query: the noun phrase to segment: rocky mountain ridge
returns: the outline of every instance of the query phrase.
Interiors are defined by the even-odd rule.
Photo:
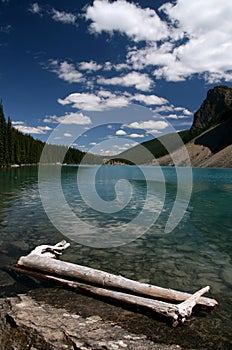
[[[208,91],[206,99],[203,102],[201,106],[198,110],[194,115],[194,120],[192,126],[190,130],[191,133],[199,132],[201,130],[208,128],[212,125],[219,123],[217,122],[222,122],[228,119],[228,118],[232,118],[232,89],[227,86],[217,86]]]
[[[206,98],[194,115],[193,123],[190,129],[178,133],[187,149],[192,166],[197,167],[217,167],[232,168],[232,88],[222,85],[208,90]],[[142,143],[143,147],[148,150],[150,155],[144,157],[143,151],[141,146],[137,146],[121,154],[116,158],[127,159],[135,159],[139,161],[135,164],[157,165],[157,161],[162,166],[185,166],[189,164],[187,160],[183,158],[183,153],[181,150],[175,134],[168,134],[156,139]],[[164,146],[166,144],[172,145],[172,154],[168,154]],[[173,159],[178,160],[174,165]]]

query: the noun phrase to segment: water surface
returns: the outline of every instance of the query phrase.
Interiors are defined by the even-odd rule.
[[[232,319],[232,225],[231,214],[232,192],[232,169],[193,169],[193,192],[188,208],[182,220],[172,233],[164,234],[164,227],[173,205],[176,194],[176,173],[174,168],[164,168],[163,172],[166,180],[165,201],[162,206],[162,191],[158,180],[153,181],[154,199],[160,214],[157,220],[146,233],[136,240],[122,246],[103,249],[91,247],[73,242],[63,257],[66,260],[101,269],[145,282],[156,284],[165,287],[191,292],[207,285],[211,285],[211,296],[219,301],[219,307],[211,314],[200,313],[188,324],[184,327],[181,337],[186,337],[185,344],[189,342],[189,346],[200,341],[205,349],[232,349],[231,325]],[[55,243],[65,237],[51,224],[42,206],[38,189],[38,167],[23,167],[19,168],[0,170],[0,265],[14,264],[19,256],[24,255],[39,244]],[[92,235],[95,226],[101,228],[106,234],[112,232],[114,228],[130,221],[141,210],[147,194],[147,183],[141,171],[133,167],[107,166],[99,172],[96,182],[96,188],[100,196],[105,200],[111,201],[115,199],[115,182],[122,177],[127,178],[131,183],[134,195],[124,210],[118,213],[102,213],[89,207],[83,201],[77,188],[77,166],[67,166],[62,168],[62,183],[64,195],[73,211],[78,217],[92,225]],[[13,291],[19,292],[19,285],[4,271],[0,269],[0,296],[10,295]],[[47,178],[51,185],[51,195],[56,198],[53,188],[55,179]],[[181,345],[182,341],[177,337],[176,342]],[[88,235],[87,231],[79,234]]]

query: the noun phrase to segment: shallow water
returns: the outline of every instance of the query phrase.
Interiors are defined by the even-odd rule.
[[[145,282],[148,282],[169,288],[192,292],[206,285],[211,285],[211,296],[219,301],[219,307],[212,313],[204,315],[200,313],[191,327],[192,336],[204,342],[204,348],[225,349],[232,348],[231,322],[232,318],[232,223],[231,214],[232,192],[232,169],[193,169],[193,189],[190,202],[183,218],[176,228],[169,235],[163,232],[176,197],[176,172],[174,168],[162,168],[165,179],[165,190],[162,186],[162,176],[151,168],[146,168],[145,173],[134,167],[124,167],[106,166],[99,170],[96,180],[96,189],[101,198],[110,204],[116,198],[115,185],[118,179],[123,178],[129,180],[133,191],[132,196],[124,209],[117,212],[104,212],[91,208],[83,201],[77,188],[77,166],[64,166],[62,170],[62,184],[63,192],[69,206],[81,224],[78,234],[63,257],[66,260],[101,269]],[[37,166],[0,170],[0,265],[14,264],[19,256],[25,254],[39,244],[55,243],[65,237],[50,223],[42,205],[38,188],[38,171]],[[145,204],[146,217],[157,211],[154,224],[139,238],[127,244],[117,246],[117,242],[122,243],[123,237],[110,236],[114,232],[118,233],[122,226],[130,222],[142,209]],[[18,291],[19,285],[4,271],[0,270],[1,297]],[[56,178],[52,177],[53,169],[46,178],[47,195],[52,197],[54,205],[50,208],[52,214],[60,206],[56,190]],[[73,223],[59,210],[59,219],[67,224],[64,227],[68,235],[67,240],[72,237]],[[106,248],[95,248],[99,239],[93,235],[99,231],[104,240],[113,241],[112,247],[109,243]],[[83,188],[89,190],[88,177],[83,177]],[[123,202],[123,192],[127,193],[127,184],[121,184],[121,196]],[[139,233],[134,226],[133,234],[139,237]],[[149,201],[145,203],[149,186]],[[86,242],[95,247],[79,243]],[[149,181],[144,180],[148,173]],[[151,174],[156,174],[154,181]]]

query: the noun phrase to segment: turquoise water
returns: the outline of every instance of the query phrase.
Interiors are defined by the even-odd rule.
[[[190,292],[207,285],[211,286],[211,296],[219,301],[219,307],[210,314],[199,314],[191,325],[191,336],[200,340],[204,339],[205,348],[224,349],[232,348],[231,324],[232,318],[232,223],[231,214],[232,192],[232,169],[193,169],[193,188],[190,203],[180,223],[171,233],[165,234],[164,229],[176,197],[176,172],[174,168],[162,168],[165,181],[165,199],[163,195],[162,179],[157,174],[156,181],[152,178],[154,168],[146,168],[145,173],[151,177],[146,181],[143,172],[135,167],[105,166],[97,172],[96,189],[100,197],[109,203],[116,198],[115,185],[118,179],[125,178],[131,182],[132,196],[124,209],[117,212],[102,212],[89,207],[82,199],[77,187],[77,166],[64,166],[62,170],[62,185],[64,195],[73,213],[84,223],[88,223],[90,232],[80,228],[77,239],[62,257],[66,260],[94,267],[142,281]],[[38,187],[38,171],[37,166],[0,170],[0,265],[14,264],[19,256],[23,255],[39,244],[55,243],[65,237],[50,223],[41,202]],[[127,244],[105,248],[93,247],[80,244],[78,237],[93,239],[95,233],[99,228],[106,239],[115,229],[119,230],[122,224],[126,224],[138,215],[146,201],[148,186],[150,190],[149,204],[146,208],[147,217],[157,210],[156,221],[141,237]],[[0,295],[6,295],[17,287],[12,278],[0,268]],[[55,179],[51,170],[45,181],[49,186],[48,195],[52,196],[54,204],[53,211],[60,206],[56,191]],[[84,188],[89,189],[88,176],[83,180]],[[67,222],[66,230],[72,227],[72,222]],[[66,220],[61,211],[59,214],[60,220]],[[212,345],[207,347],[207,343]]]

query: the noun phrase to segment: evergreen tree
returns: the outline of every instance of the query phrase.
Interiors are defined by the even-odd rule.
[[[5,156],[4,152],[5,148],[5,135],[6,123],[3,111],[2,100],[0,103],[0,166],[4,166],[5,164]]]
[[[16,164],[34,164],[39,163],[41,154],[45,143],[39,140],[35,140],[34,138],[29,135],[25,135],[13,127],[9,117],[7,122],[6,122],[3,110],[2,102],[0,102],[0,168],[7,165]],[[63,154],[67,154],[65,156],[64,163],[72,163],[78,164],[83,159],[84,153],[76,149],[70,148],[64,147],[66,146],[49,145],[49,150],[46,161],[48,163],[54,163],[59,162]]]

